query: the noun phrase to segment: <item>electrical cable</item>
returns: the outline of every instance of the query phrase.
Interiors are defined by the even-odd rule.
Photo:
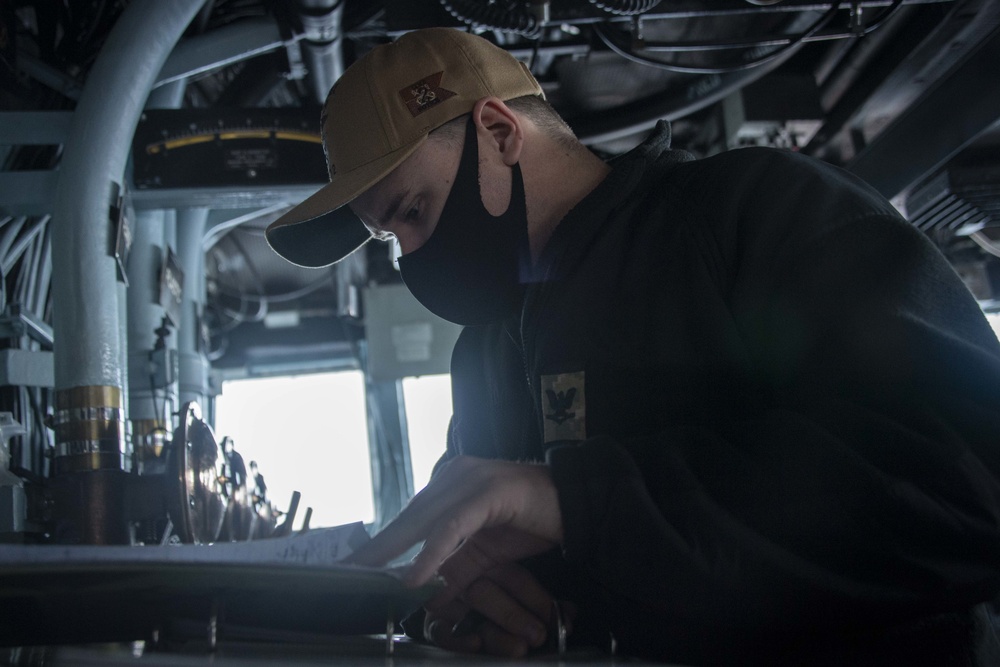
[[[976,231],[969,235],[972,240],[983,250],[989,254],[994,256],[1000,258],[1000,245],[981,231]]]
[[[14,219],[9,223],[3,226],[3,235],[0,239],[0,260],[5,257],[14,243],[20,231],[26,223],[28,218],[25,216],[21,216]]]
[[[33,315],[35,315],[33,298],[39,278],[39,271],[42,259],[41,256],[41,244],[37,242],[39,237],[34,228],[30,232],[32,236],[31,241],[27,248],[26,259],[27,257],[27,267],[26,282],[23,293],[20,299],[26,310]],[[33,349],[39,347],[36,341],[31,341],[29,346]]]
[[[230,317],[216,306],[207,304],[205,315],[211,314],[213,318],[206,318],[206,323],[209,337],[220,336],[233,330],[243,322]],[[211,321],[214,320],[219,322],[218,326],[212,326]],[[224,321],[224,316],[230,318]]]
[[[226,322],[215,328],[209,328],[209,336],[217,336],[231,331],[240,325],[245,323],[262,321],[267,313],[266,302],[258,302],[258,311],[256,315],[250,317],[249,313],[243,311],[243,306],[249,303],[249,301],[244,294],[239,295],[240,301],[240,311],[235,311],[229,308],[222,306],[209,306],[209,311],[217,311],[230,318],[228,322]]]
[[[264,294],[265,290],[264,288],[263,279],[242,242],[235,236],[231,236],[229,240],[239,254],[243,257],[245,264],[257,290],[256,296],[259,297],[258,304],[258,312],[248,321],[261,321],[266,317],[268,310],[267,300]],[[241,303],[248,301],[247,296],[240,294]]]
[[[243,311],[242,305],[250,303],[250,299],[244,298],[241,299],[241,308],[237,311],[224,306],[221,307],[222,311],[236,323],[241,324],[262,321],[266,315],[267,310],[265,302],[259,301],[257,313],[253,315]]]
[[[33,311],[42,321],[49,321],[45,318],[51,286],[52,271],[51,252],[51,225],[46,225],[41,242],[41,263],[39,270],[40,277],[36,285],[36,292],[32,295]]]
[[[357,19],[348,13],[352,8],[345,7],[345,22],[347,18],[354,19],[353,26],[344,30],[345,36],[358,34],[356,31],[363,31],[371,29],[378,24],[382,25],[379,36],[385,38],[384,21],[386,10],[384,6],[382,7],[376,7],[367,18]]]
[[[218,291],[228,296],[236,298],[244,297],[249,300],[256,300],[265,301],[269,303],[281,303],[298,299],[314,292],[327,285],[333,285],[333,275],[329,274],[318,280],[310,283],[296,290],[289,292],[271,295],[264,295],[244,294],[235,289],[221,283],[216,284]]]
[[[747,62],[725,67],[712,67],[688,66],[670,63],[638,55],[616,43],[612,37],[606,33],[603,26],[596,24],[592,27],[600,40],[611,50],[622,57],[637,63],[679,73],[696,74],[723,74],[753,69],[773,61],[799,45],[805,40],[815,35],[830,22],[839,10],[842,0],[835,0],[829,9],[808,28],[797,36],[790,39],[788,43],[766,55]]]
[[[30,227],[27,232],[21,234],[9,250],[3,255],[3,259],[0,263],[0,273],[6,275],[13,267],[21,256],[36,239],[40,232],[44,231],[51,216],[47,215],[41,218]]]
[[[208,350],[206,353],[206,359],[210,362],[216,361],[222,358],[228,350],[229,344],[229,338],[223,336],[220,340],[220,346],[214,350]]]
[[[213,247],[230,231],[244,224],[275,213],[281,214],[290,209],[290,206],[286,203],[279,203],[258,210],[214,225],[204,233],[202,241],[202,247],[207,251]]]
[[[865,27],[862,34],[866,35],[877,30],[897,12],[901,7],[903,3],[903,0],[893,0],[893,2],[884,9],[869,25]]]
[[[15,281],[15,302],[25,306],[25,296],[27,292],[27,283],[31,272],[30,261],[30,256],[26,262],[22,263],[21,267],[17,274]]]

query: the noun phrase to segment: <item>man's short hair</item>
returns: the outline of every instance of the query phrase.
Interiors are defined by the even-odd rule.
[[[527,118],[533,123],[547,136],[567,148],[576,149],[582,146],[569,126],[546,100],[536,95],[528,95],[509,100],[505,103],[510,109]],[[463,144],[468,113],[448,122],[429,133],[431,137],[459,147]]]

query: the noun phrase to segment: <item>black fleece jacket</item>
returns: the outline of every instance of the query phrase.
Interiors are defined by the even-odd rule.
[[[646,143],[612,163],[610,176],[563,219],[541,257],[536,282],[528,286],[521,315],[502,324],[465,329],[452,357],[454,412],[447,454],[548,462],[558,491],[566,535],[562,553],[537,571],[548,585],[583,608],[576,639],[603,644],[612,633],[621,652],[688,663],[858,662],[875,654],[895,662],[912,649],[927,658],[927,643],[953,657],[968,644],[967,624],[940,620],[1000,594],[1000,345],[973,299],[943,257],[876,192],[843,170],[788,152],[749,148],[698,160],[669,148],[669,128],[662,124]],[[940,638],[925,629],[945,623]]]

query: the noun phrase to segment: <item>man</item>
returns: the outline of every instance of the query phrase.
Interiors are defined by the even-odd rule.
[[[356,557],[357,562],[382,565],[423,541],[406,580],[416,586],[440,572],[447,585],[426,607],[425,637],[446,648],[519,656],[551,642],[554,608],[571,625],[572,641],[640,656],[694,664],[902,664],[972,664],[979,606],[1000,591],[1000,345],[961,282],[935,249],[872,190],[841,170],[788,153],[750,148],[700,160],[670,149],[666,125],[633,151],[607,165],[586,150],[544,102],[541,89],[523,65],[481,38],[449,29],[428,29],[378,47],[348,69],[329,95],[322,124],[332,182],[267,229],[273,249],[300,266],[329,266],[373,237],[398,239],[402,280],[427,308],[465,327],[452,361],[454,413],[446,453],[428,487]]]

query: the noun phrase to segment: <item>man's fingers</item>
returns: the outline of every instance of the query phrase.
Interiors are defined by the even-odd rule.
[[[528,611],[543,622],[547,622],[552,615],[553,599],[549,593],[538,581],[535,577],[522,566],[515,564],[510,564],[490,569],[486,576],[515,599],[522,606]]]
[[[469,653],[479,652],[482,648],[482,639],[477,631],[463,636],[455,636],[453,631],[454,623],[443,618],[431,618],[425,625],[425,638],[435,645],[453,651]]]
[[[405,578],[407,585],[420,586],[431,578],[444,560],[458,548],[464,540],[480,528],[489,524],[491,519],[490,513],[491,505],[489,497],[478,496],[470,499],[464,507],[455,509],[452,514],[430,530],[423,547],[414,559]]]
[[[438,571],[448,585],[427,604],[429,608],[444,604],[462,594],[469,584],[483,576],[488,576],[512,593],[534,612],[541,614],[542,606],[552,604],[547,592],[526,570],[515,564],[524,558],[553,549],[555,545],[547,541],[504,526],[481,530],[461,544],[439,567]]]
[[[467,539],[483,529],[506,526],[530,536],[541,545],[548,546],[559,542],[562,536],[561,515],[551,477],[544,466],[458,457],[450,462],[420,494],[381,532],[345,562],[368,565],[384,565],[423,539],[423,548],[414,559],[404,580],[407,585],[415,587],[426,583],[445,560]],[[502,542],[498,543],[497,560],[514,560],[518,557],[545,550],[534,544],[526,552],[523,540],[512,547]]]
[[[527,609],[492,580],[484,578],[478,580],[468,587],[463,600],[473,609],[478,611],[504,631],[521,639],[530,646],[535,647],[542,645],[546,637],[546,628],[544,620],[548,618],[548,613],[540,618]]]
[[[347,563],[381,567],[437,531],[442,521],[451,522],[465,514],[474,498],[482,505],[481,493],[482,485],[476,473],[481,463],[475,459],[460,456],[450,461],[428,485],[416,495],[398,515],[365,545],[346,559]],[[433,575],[437,564],[451,552],[447,549],[429,571],[422,570],[418,581],[407,582],[415,586],[425,583]],[[452,551],[465,536],[450,539]],[[442,546],[434,550],[439,553],[448,547]],[[471,529],[464,529],[467,535],[474,531],[476,527]]]
[[[491,556],[479,548],[476,538],[467,540],[442,563],[438,571],[446,583],[446,587],[426,604],[427,608],[434,609],[441,605],[448,603],[456,597],[462,595],[470,584],[484,575],[488,571],[496,567],[497,563]]]
[[[460,477],[456,480],[439,478],[419,492],[393,520],[367,543],[345,559],[346,563],[371,566],[382,566],[394,559],[416,544],[423,540],[438,522],[441,516],[447,513],[454,506],[460,506],[467,501],[467,496],[475,492],[475,488],[467,488]],[[418,583],[424,583],[433,572]]]
[[[470,618],[470,608],[465,603],[455,600],[446,605],[442,605],[439,609],[426,611],[424,625],[424,637],[428,641],[445,649],[462,652],[478,652],[482,646],[482,641],[478,634],[478,627],[474,628],[474,632],[454,632],[464,619]]]
[[[510,634],[491,622],[485,622],[479,633],[482,643],[482,651],[492,655],[513,658],[522,658],[528,653],[530,646],[523,638]]]
[[[444,619],[434,618],[425,625],[425,636],[427,640],[442,648],[453,651],[469,653],[481,652],[504,657],[517,658],[525,656],[530,648],[524,639],[508,633],[488,620],[481,622],[470,635],[456,636],[449,622]]]

